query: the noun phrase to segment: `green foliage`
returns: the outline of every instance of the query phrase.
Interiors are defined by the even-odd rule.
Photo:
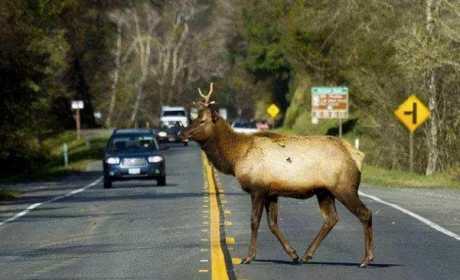
[[[279,20],[283,17],[288,5],[285,1],[280,0],[270,1],[259,1],[249,1],[247,7],[243,12],[243,17],[245,29],[243,34],[248,43],[248,47],[246,51],[245,64],[248,70],[256,74],[279,73],[288,70],[289,66],[286,60],[285,52],[281,43],[282,31],[280,27]]]
[[[0,201],[11,200],[13,200],[19,197],[20,193],[17,191],[5,189],[2,189],[1,185],[0,187]]]
[[[29,169],[27,164],[23,164],[16,166],[15,172],[2,174],[2,179],[6,181],[30,179],[47,179],[72,173],[79,172],[84,172],[89,162],[96,160],[100,160],[103,155],[103,151],[110,135],[110,130],[103,130],[99,131],[94,131],[94,135],[90,137],[88,136],[77,140],[75,131],[65,131],[58,134],[54,134],[50,135],[42,141],[40,148],[39,158],[32,158],[30,153],[24,155],[22,158],[30,160],[32,165]],[[64,167],[63,154],[63,143],[68,145],[69,166]]]
[[[376,166],[368,165],[364,165],[363,170],[362,181],[367,184],[390,187],[400,187],[423,188],[437,188],[441,187],[446,188],[451,188],[460,189],[460,180],[447,172],[439,173],[433,176],[425,176],[418,174],[405,172],[397,170],[389,170]]]
[[[83,115],[83,125],[91,124],[85,117],[93,115],[91,104],[94,84],[100,90],[101,79],[98,73],[107,70],[101,60],[110,56],[107,43],[110,26],[104,19],[103,12],[96,2],[71,0],[52,1],[46,0],[6,0],[0,2],[0,40],[3,44],[0,48],[0,82],[2,86],[0,105],[1,116],[0,121],[0,142],[2,146],[0,153],[0,165],[8,167],[1,172],[11,173],[36,169],[40,162],[48,156],[41,140],[47,135],[74,126],[69,104],[71,99],[77,97],[85,100],[87,105]],[[93,81],[96,76],[99,81]]]
[[[286,130],[304,134],[324,134],[336,129],[334,122],[321,121],[319,125],[312,125],[310,115],[310,87],[317,85],[346,86],[350,88],[351,113],[360,118],[358,125],[354,126],[351,135],[360,135],[363,139],[363,148],[369,163],[397,169],[407,167],[407,132],[393,116],[393,111],[409,95],[416,94],[427,103],[429,99],[437,102],[432,114],[439,120],[437,136],[444,143],[438,147],[441,170],[460,165],[458,135],[460,115],[456,109],[460,104],[458,85],[460,69],[458,43],[460,33],[456,19],[460,10],[460,5],[447,2],[433,2],[432,14],[434,18],[432,32],[427,29],[426,1],[409,4],[394,0],[372,1],[357,0],[325,1],[285,0],[272,2],[264,1],[250,1],[244,6],[247,11],[244,38],[247,44],[246,66],[257,77],[262,71],[264,77],[278,82],[280,68],[289,69],[289,93],[284,93],[289,101],[283,124]],[[428,155],[425,145],[430,136],[429,123],[416,132],[417,171],[423,171],[426,166]],[[430,88],[427,81],[429,73],[435,73],[435,88]],[[269,57],[267,49],[276,55]],[[272,95],[277,96],[273,90]]]

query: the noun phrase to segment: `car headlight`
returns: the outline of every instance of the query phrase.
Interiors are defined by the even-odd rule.
[[[110,157],[106,159],[106,163],[109,164],[119,164],[120,162],[120,158],[118,157]]]
[[[159,156],[149,156],[148,158],[148,162],[153,163],[157,163],[163,161],[163,157]]]
[[[161,137],[166,137],[167,135],[167,133],[163,131],[161,131],[157,134]]]

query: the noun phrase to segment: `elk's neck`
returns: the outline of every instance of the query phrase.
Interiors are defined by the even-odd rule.
[[[206,154],[208,158],[218,170],[224,173],[234,175],[234,168],[237,161],[246,154],[252,140],[250,136],[235,133],[231,127],[222,119],[218,119],[214,128],[214,135],[207,141],[200,144],[202,149]]]

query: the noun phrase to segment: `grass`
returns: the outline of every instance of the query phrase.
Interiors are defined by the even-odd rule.
[[[33,175],[34,179],[52,178],[57,176],[61,176],[85,171],[89,162],[102,159],[104,147],[105,147],[108,137],[104,136],[100,136],[87,140],[82,139],[77,140],[73,133],[68,132],[63,135],[51,140],[49,144],[51,147],[51,151],[53,158],[51,162],[45,165],[43,169],[39,170]],[[67,142],[68,148],[69,165],[65,168],[62,152],[62,145]]]
[[[447,172],[441,173],[437,173],[431,176],[427,176],[419,174],[396,170],[390,170],[380,167],[368,165],[364,165],[362,178],[363,182],[372,185],[391,187],[400,187],[423,188],[437,188],[441,187],[448,188],[455,188],[460,189],[460,178],[453,175]]]
[[[89,163],[95,160],[102,160],[103,153],[109,134],[104,132],[98,133],[87,139],[76,139],[75,132],[65,132],[54,136],[44,141],[43,148],[49,152],[49,157],[48,161],[44,162],[41,168],[35,170],[29,174],[17,174],[4,178],[0,179],[0,183],[8,183],[29,180],[38,181],[55,179],[67,175],[83,172],[85,172]],[[0,186],[0,201],[9,200],[13,200],[19,197],[21,193],[12,189],[7,188]],[[69,165],[65,168],[62,152],[62,147],[65,142],[68,145]]]
[[[74,132],[67,131],[47,139],[43,143],[44,148],[49,152],[49,160],[43,163],[42,167],[33,171],[29,174],[16,174],[6,178],[2,178],[0,182],[12,182],[26,179],[29,180],[44,180],[51,179],[62,176],[86,171],[87,166],[89,162],[102,159],[103,151],[109,135],[106,133],[101,133],[92,137],[87,140],[83,138],[77,140]],[[62,149],[64,143],[68,144],[68,149],[69,165],[65,168]]]
[[[20,193],[20,192],[12,190],[6,189],[2,190],[1,188],[0,191],[0,201],[9,200],[13,200],[19,197]]]

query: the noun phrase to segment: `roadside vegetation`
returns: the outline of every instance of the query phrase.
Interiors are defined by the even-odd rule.
[[[54,135],[49,138],[44,140],[41,148],[46,151],[46,157],[42,157],[39,162],[35,162],[36,166],[33,170],[25,170],[9,176],[4,176],[0,181],[0,185],[2,181],[7,182],[21,180],[42,180],[49,179],[80,172],[85,172],[89,163],[93,161],[102,159],[103,153],[109,134],[109,130],[100,130],[98,134],[77,139],[74,131],[67,131]],[[63,147],[66,143],[68,147],[68,167],[64,166]]]
[[[36,181],[47,180],[55,180],[67,175],[75,174],[88,171],[87,169],[89,164],[95,161],[99,161],[102,159],[105,146],[110,135],[110,130],[97,130],[91,131],[91,135],[83,135],[82,139],[77,139],[75,131],[67,131],[51,136],[43,141],[41,148],[41,154],[47,155],[39,158],[37,162],[34,162],[33,169],[24,169],[23,171],[17,170],[17,172],[9,175],[2,176],[0,180],[0,201],[9,200],[14,200],[22,194],[11,187],[2,187],[2,183],[7,185],[7,183],[22,182],[32,180]],[[68,165],[64,166],[63,147],[64,143],[68,145]]]
[[[0,201],[11,200],[13,200],[19,197],[20,196],[20,192],[8,189],[1,189],[0,187]]]
[[[459,170],[451,170],[440,173],[437,173],[431,176],[427,176],[420,174],[397,170],[389,170],[381,167],[364,164],[362,178],[363,183],[376,186],[395,187],[427,188],[451,188],[460,189],[460,179]]]
[[[390,176],[401,177],[408,168],[408,132],[395,118],[393,112],[409,95],[416,94],[431,110],[431,118],[415,132],[415,173],[441,183],[445,174],[460,172],[460,27],[458,19],[460,4],[454,1],[439,1],[359,0],[330,1],[280,0],[265,1],[255,0],[211,0],[167,1],[162,0],[92,1],[6,0],[0,2],[0,39],[4,46],[0,50],[0,77],[2,84],[0,103],[0,152],[1,178],[31,174],[56,174],[82,169],[85,158],[91,158],[95,145],[71,140],[70,167],[63,169],[57,155],[68,130],[75,126],[70,104],[72,100],[84,100],[85,106],[81,113],[83,128],[108,127],[150,127],[158,125],[159,108],[163,105],[181,105],[189,107],[196,96],[196,87],[206,88],[211,81],[215,82],[218,106],[227,108],[230,117],[266,119],[266,107],[273,102],[282,110],[274,123],[283,130],[301,134],[338,134],[337,121],[321,121],[317,126],[310,123],[310,87],[315,86],[348,86],[350,90],[350,119],[344,123],[344,136],[352,142],[359,137],[368,164]]]

